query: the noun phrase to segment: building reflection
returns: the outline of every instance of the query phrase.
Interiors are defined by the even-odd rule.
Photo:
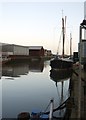
[[[24,75],[28,73],[29,69],[29,65],[27,64],[22,63],[24,64],[20,63],[17,63],[19,64],[9,64],[2,66],[2,76],[16,77],[19,77],[20,75]]]
[[[29,71],[34,72],[43,72],[44,66],[44,61],[42,60],[32,60],[31,62],[30,60],[29,67]]]
[[[3,65],[2,68],[2,76],[16,77],[19,77],[21,75],[25,75],[29,73],[30,72],[42,72],[44,67],[44,62],[42,61],[32,61],[30,62],[26,63],[28,62],[24,63],[18,63],[14,64],[16,63],[7,64]]]

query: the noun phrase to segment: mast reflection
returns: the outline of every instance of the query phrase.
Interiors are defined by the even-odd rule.
[[[70,101],[70,90],[69,92],[70,79],[72,75],[72,69],[66,70],[59,70],[51,69],[50,71],[50,75],[51,81],[52,79],[55,83],[58,96],[60,98],[59,101],[59,106],[63,105],[64,102],[65,106],[65,107],[62,108],[64,109],[60,109],[56,112],[59,113],[59,117],[61,118],[65,116],[67,112],[67,105],[65,105],[69,102],[67,101]]]

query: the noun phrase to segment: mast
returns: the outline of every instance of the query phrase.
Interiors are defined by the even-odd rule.
[[[65,21],[63,17],[62,18],[62,29],[63,39],[63,43],[62,47],[63,47],[62,53],[62,57],[64,57],[64,47],[65,39],[66,27],[66,15],[65,17]]]
[[[70,58],[72,55],[72,36],[70,32]]]
[[[62,53],[62,57],[64,57],[64,43],[65,39],[64,28],[64,18],[62,16],[62,28],[63,40],[63,48]]]

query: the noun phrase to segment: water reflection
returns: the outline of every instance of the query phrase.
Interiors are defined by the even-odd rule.
[[[45,110],[51,98],[54,98],[54,108],[56,108],[60,106],[61,104],[61,99],[62,95],[61,90],[62,92],[62,86],[61,82],[57,82],[57,86],[54,85],[55,81],[53,80],[51,80],[50,73],[50,68],[49,61],[44,62],[42,61],[36,62],[38,61],[32,61],[28,63],[13,64],[15,65],[11,64],[3,66],[3,73],[4,77],[0,78],[2,79],[2,83],[3,89],[2,88],[3,95],[2,99],[3,101],[2,105],[3,111],[3,118],[16,118],[18,114],[25,111],[30,112],[35,109],[41,110]],[[65,101],[68,97],[68,92],[69,80],[68,78],[65,82],[64,80],[63,95],[63,101]],[[60,117],[64,115],[63,114],[64,112],[55,111],[54,114],[54,116]],[[8,76],[10,75],[12,79],[13,77],[14,79],[13,81],[7,80],[7,74]],[[11,76],[14,76],[14,72],[10,72],[11,71],[16,71],[15,77],[16,76],[21,76],[16,79],[18,80],[14,80],[17,78]],[[65,108],[62,110],[65,111]],[[63,107],[62,105],[61,109]],[[10,71],[8,72],[6,71]],[[9,74],[7,73],[11,73]],[[21,72],[22,71],[24,72]]]
[[[29,71],[34,72],[43,72],[44,66],[44,61],[42,60],[37,60],[35,61],[30,61],[29,66]]]
[[[72,76],[72,70],[71,69],[67,70],[63,69],[64,70],[59,70],[51,69],[50,72],[50,77],[53,81],[58,82],[60,82],[66,80]]]
[[[30,72],[43,72],[44,65],[44,61],[30,61],[32,62],[24,63],[20,63],[12,64],[14,63],[3,65],[2,70],[2,76],[16,77],[19,77],[21,75],[25,75],[29,73]]]
[[[19,75],[23,75],[28,73],[29,69],[29,68],[28,64],[24,64],[20,63],[21,64],[12,64],[4,65],[2,68],[2,76],[16,77],[19,77]]]
[[[58,112],[59,116],[61,116],[61,117],[65,115],[66,113],[66,105],[67,101],[65,100],[69,99],[70,95],[69,87],[70,81],[70,79],[72,75],[72,70],[71,69],[69,70],[59,70],[51,69],[50,72],[50,76],[51,80],[53,80],[54,81],[56,86],[57,92],[59,99],[59,105],[63,104],[64,102],[65,106],[65,107],[62,108],[64,109],[59,109]],[[60,85],[60,90],[59,88]]]

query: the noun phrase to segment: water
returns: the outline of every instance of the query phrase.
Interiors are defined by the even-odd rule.
[[[50,72],[51,68],[49,64],[50,64],[50,61],[34,61],[30,63],[25,63],[11,64],[3,66],[2,71],[2,75],[1,79],[2,83],[2,117],[5,118],[17,118],[18,114],[22,112],[27,112],[32,113],[30,112],[36,109],[42,111],[44,111],[49,103],[51,98],[54,98],[54,108],[58,107],[61,103],[61,102],[66,100],[68,97],[69,93],[68,89],[69,83],[69,78],[66,78],[63,83],[63,93],[62,92],[62,82],[60,82],[60,80],[57,82],[54,81],[50,76]],[[62,115],[61,111],[57,111],[56,113],[55,111],[55,116],[60,116]],[[62,94],[63,94],[63,98],[62,99]]]

